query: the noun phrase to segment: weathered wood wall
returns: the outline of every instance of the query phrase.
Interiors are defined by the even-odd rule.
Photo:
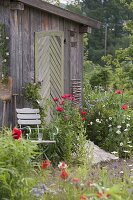
[[[10,74],[13,79],[13,93],[18,94],[17,101],[17,107],[21,107],[25,106],[24,98],[23,100],[22,96],[24,87],[27,82],[34,82],[35,78],[35,65],[34,52],[35,54],[34,48],[35,38],[34,36],[35,32],[44,31],[63,31],[65,36],[64,44],[64,79],[65,93],[69,93],[71,85],[71,79],[82,79],[82,63],[83,65],[82,59],[83,55],[82,38],[82,34],[79,34],[79,24],[73,22],[51,14],[42,11],[31,7],[25,6],[23,10],[10,10]],[[9,27],[9,19],[7,23],[7,19],[9,18],[3,19],[5,14],[7,15],[7,11],[2,11],[8,9],[0,5],[0,22],[2,19]],[[14,109],[14,104],[12,99],[12,105],[10,109],[10,113],[13,113],[11,117],[13,120],[15,110]],[[71,31],[74,31],[74,36],[71,36]]]
[[[8,36],[10,36],[10,13],[9,6],[10,0],[5,0],[7,1],[3,0],[0,0],[0,24],[5,24],[6,26],[7,37]],[[1,100],[0,101],[0,126],[1,128],[2,120],[3,104]],[[11,104],[11,102],[7,104],[7,117],[6,121],[10,122],[9,121],[10,117],[9,116],[9,109],[8,109]]]

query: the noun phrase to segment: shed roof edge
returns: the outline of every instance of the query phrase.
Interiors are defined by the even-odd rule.
[[[76,22],[80,24],[86,25],[90,27],[99,29],[101,25],[101,22],[98,21],[91,18],[80,15],[65,9],[59,7],[51,4],[47,2],[40,0],[14,0],[20,2],[21,2],[29,6],[37,8],[43,11],[44,11],[57,15],[66,19],[68,19]]]

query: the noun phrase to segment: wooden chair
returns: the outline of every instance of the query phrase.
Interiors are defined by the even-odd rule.
[[[28,128],[30,133],[31,134],[32,134],[32,130],[37,130],[38,135],[40,134],[40,130],[43,128],[40,128],[41,122],[40,118],[39,109],[25,108],[21,108],[23,109],[16,109],[17,115],[17,122],[20,128],[20,129],[25,130],[23,129]],[[38,139],[31,139],[31,142],[38,144],[42,144],[43,146],[43,144],[47,145],[51,144],[55,144],[57,142],[54,140],[45,140],[37,138]],[[46,158],[47,158],[46,153],[45,155],[46,150],[42,153],[44,153]],[[30,137],[27,137],[27,139],[30,139]]]

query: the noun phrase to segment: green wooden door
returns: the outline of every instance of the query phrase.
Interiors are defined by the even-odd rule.
[[[40,92],[43,99],[43,100],[42,104],[45,105],[45,101],[48,99],[53,99],[54,97],[58,97],[63,94],[64,90],[64,36],[63,32],[36,32],[35,35],[35,74],[36,82],[40,82],[41,84],[41,90]]]

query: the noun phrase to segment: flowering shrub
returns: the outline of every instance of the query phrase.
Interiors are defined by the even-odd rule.
[[[54,118],[52,123],[51,124],[51,128],[52,126],[51,132],[55,132],[55,136],[54,139],[56,139],[55,152],[53,157],[55,158],[54,163],[56,163],[60,161],[60,160],[64,160],[68,163],[78,163],[78,164],[87,162],[86,161],[86,148],[85,150],[86,139],[84,125],[83,121],[85,121],[86,112],[82,111],[80,115],[79,108],[75,106],[74,107],[73,101],[74,103],[75,99],[71,94],[65,94],[59,98],[55,97],[54,98],[53,100],[55,109],[54,112]]]
[[[120,90],[112,91],[114,90],[104,91],[103,88],[98,87],[93,90],[90,90],[89,96],[86,99],[85,106],[86,106],[88,110],[86,118],[86,130],[88,138],[98,145],[105,149],[110,151],[111,152],[117,152],[117,154],[121,157],[129,157],[129,156],[132,152],[133,148],[132,143],[133,145],[132,137],[133,119],[132,121],[133,112],[128,103],[125,92]]]

